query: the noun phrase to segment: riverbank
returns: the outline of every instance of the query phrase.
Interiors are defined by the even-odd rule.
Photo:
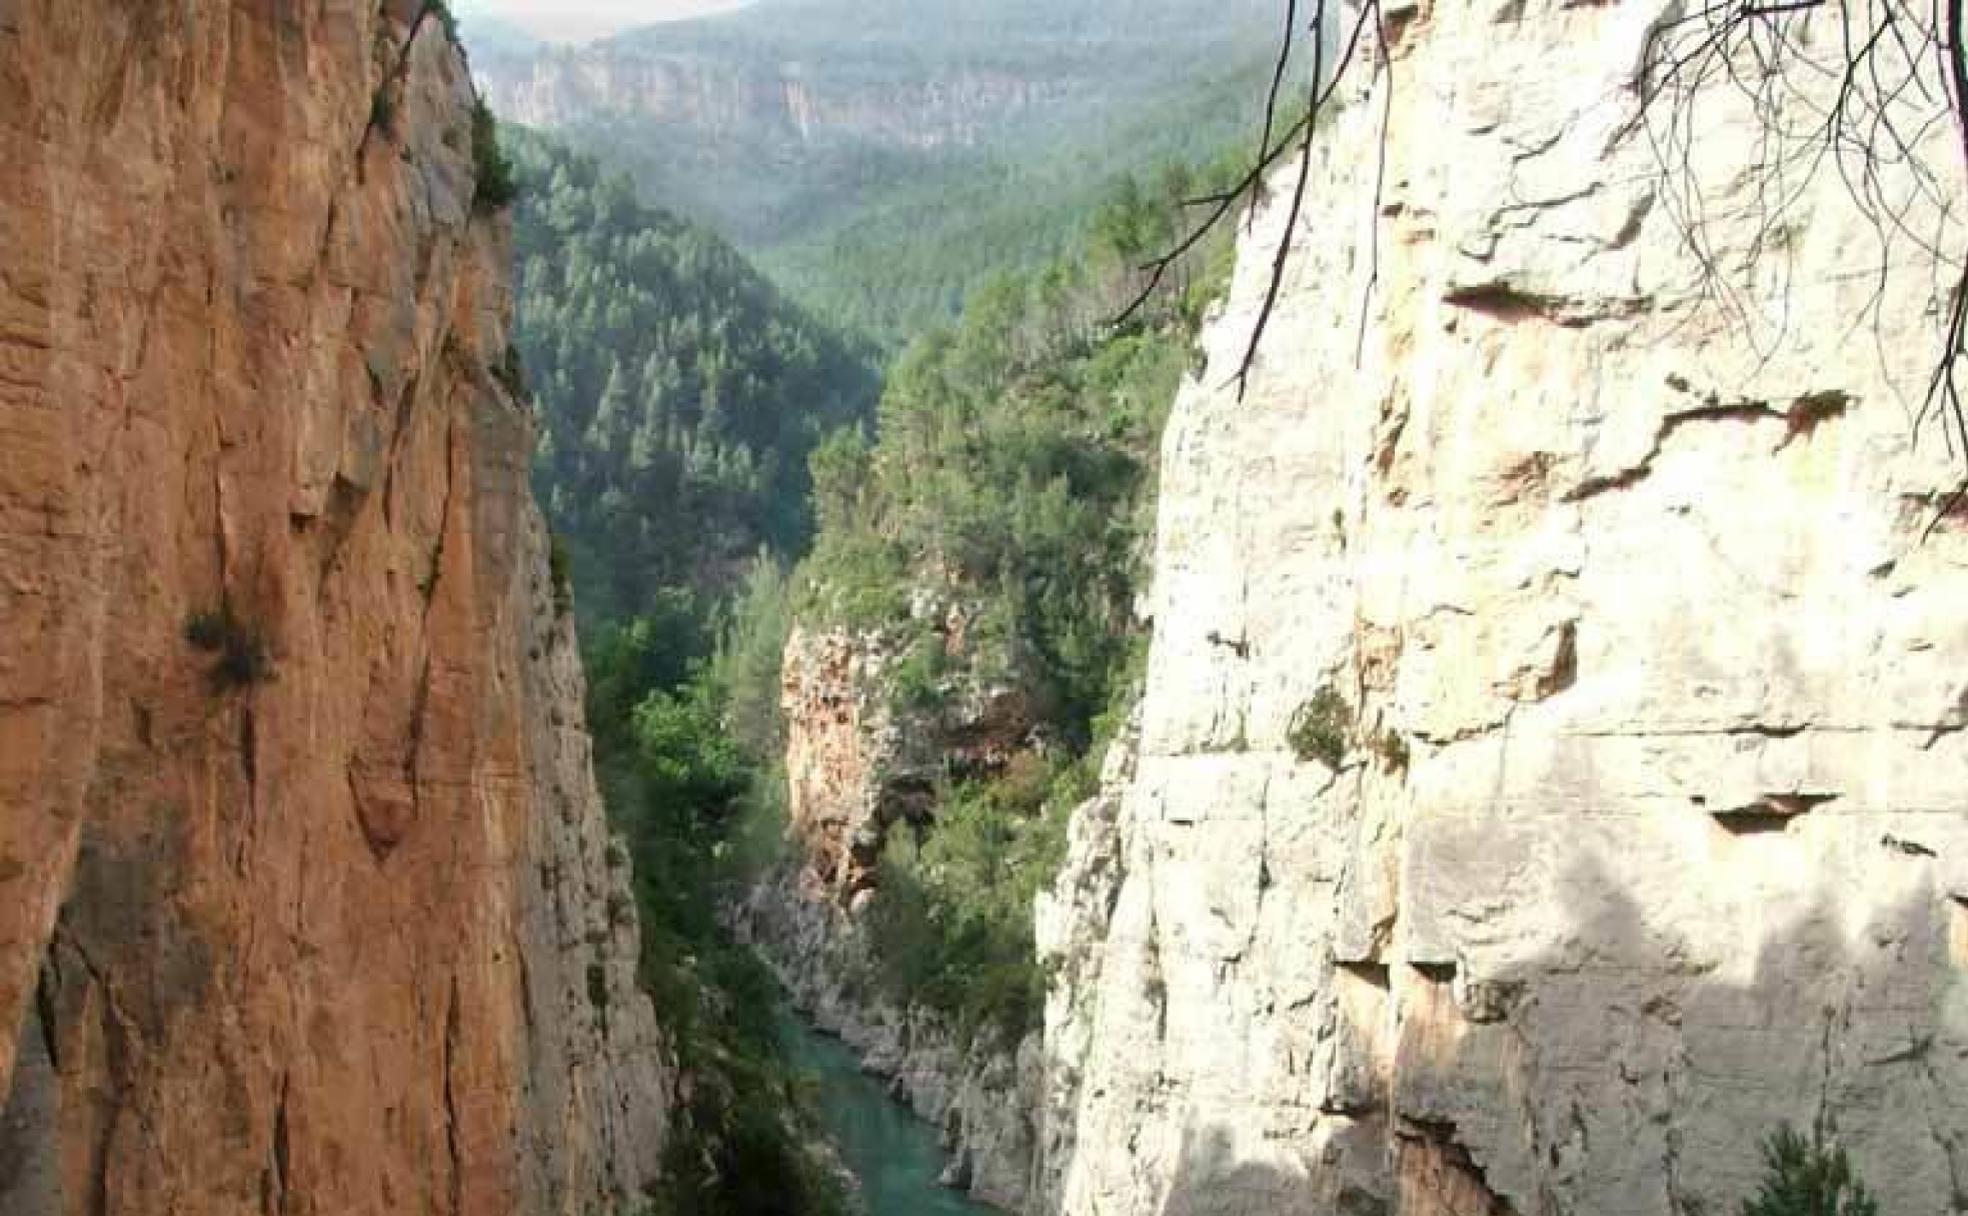
[[[815,1106],[841,1160],[857,1179],[862,1210],[869,1216],[982,1216],[997,1211],[940,1184],[946,1161],[936,1129],[916,1116],[892,1096],[883,1082],[863,1069],[859,1057],[845,1042],[808,1022],[789,1006],[780,1015],[780,1036],[786,1060],[798,1072],[811,1077],[818,1088]]]

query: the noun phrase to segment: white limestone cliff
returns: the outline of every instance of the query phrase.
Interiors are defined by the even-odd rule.
[[[1732,1213],[1760,1174],[1758,1142],[1781,1121],[1834,1135],[1892,1214],[1968,1210],[1968,517],[1936,518],[1962,470],[1937,433],[1914,426],[1938,346],[1950,275],[1909,239],[1882,246],[1837,163],[1779,162],[1743,92],[1724,82],[1699,98],[1690,174],[1664,173],[1658,121],[1640,122],[1637,65],[1682,7],[1666,0],[1389,5],[1392,70],[1371,89],[1357,76],[1319,139],[1305,214],[1284,234],[1291,171],[1247,231],[1235,285],[1166,434],[1153,594],[1154,642],[1137,746],[1111,762],[1108,793],[1079,812],[1068,867],[1040,911],[1040,947],[1057,972],[1046,1027],[1048,1089],[1036,1194],[1070,1216],[1188,1213],[1659,1216]],[[1944,122],[1928,132],[1941,193],[1915,198],[1900,166],[1882,168],[1883,197],[1909,201],[1908,228],[1959,250],[1960,173]],[[1228,383],[1263,297],[1274,247],[1293,242],[1283,291],[1245,394]],[[1339,695],[1347,747],[1334,766],[1287,739],[1322,689]],[[1813,18],[1818,51],[1838,48],[1835,11]],[[1783,117],[1808,118],[1809,82]]]

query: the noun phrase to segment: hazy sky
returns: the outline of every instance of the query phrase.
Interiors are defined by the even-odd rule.
[[[584,41],[633,27],[740,7],[747,0],[474,0],[457,6],[462,14],[481,13],[511,21],[539,37],[562,41]]]

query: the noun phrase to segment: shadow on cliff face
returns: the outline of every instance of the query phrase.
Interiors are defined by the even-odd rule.
[[[1732,851],[1728,864],[1671,877],[1638,897],[1611,874],[1632,864],[1577,848],[1558,881],[1567,929],[1538,951],[1493,967],[1462,964],[1409,975],[1391,1091],[1403,1212],[1461,1211],[1415,1194],[1435,1190],[1410,1165],[1432,1153],[1462,1167],[1436,1171],[1459,1188],[1476,1181],[1507,1213],[1668,1213],[1711,1216],[1733,1213],[1762,1173],[1760,1143],[1782,1121],[1846,1145],[1888,1212],[1968,1212],[1968,1106],[1949,1096],[1968,1091],[1968,1050],[1956,961],[1963,910],[1948,894],[1934,856],[1851,822],[1832,849],[1880,849],[1878,857],[1839,859],[1852,885],[1785,889],[1784,869],[1800,866],[1781,833],[1743,837],[1718,826],[1717,848]],[[1700,889],[1731,874],[1777,904],[1767,909]],[[1732,906],[1735,924],[1715,923]]]
[[[1159,1216],[1392,1216],[1393,1209],[1385,1197],[1351,1179],[1352,1170],[1323,1168],[1310,1162],[1302,1173],[1277,1162],[1240,1159],[1230,1131],[1221,1127],[1187,1131],[1177,1173],[1159,1211]],[[1343,1155],[1335,1145],[1324,1164],[1334,1166]],[[1369,1125],[1359,1125],[1358,1131],[1372,1131]]]
[[[1508,961],[1336,966],[1334,971],[1370,972],[1385,995],[1380,1026],[1353,1041],[1375,1044],[1371,1094],[1335,1113],[1331,1102],[1291,1151],[1245,1127],[1192,1126],[1160,1216],[1731,1216],[1762,1176],[1761,1142],[1783,1121],[1843,1144],[1886,1213],[1968,1212],[1968,996],[1958,978],[1968,946],[1968,909],[1954,897],[1933,852],[1852,824],[1837,843],[1848,850],[1879,848],[1879,857],[1846,859],[1845,873],[1873,876],[1871,885],[1793,887],[1760,924],[1752,907],[1737,925],[1716,925],[1717,909],[1742,902],[1703,891],[1698,871],[1638,895],[1611,875],[1631,862],[1603,859],[1579,843],[1556,873],[1565,923],[1520,958],[1509,958],[1510,941],[1489,941],[1476,954]],[[1741,837],[1718,827],[1746,886],[1784,888],[1767,867],[1784,867],[1783,832]]]

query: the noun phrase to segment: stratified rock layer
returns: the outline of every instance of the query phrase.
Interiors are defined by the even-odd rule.
[[[1915,431],[1950,279],[1910,238],[1894,242],[1882,291],[1880,242],[1834,162],[1786,161],[1783,183],[1739,75],[1700,97],[1694,155],[1663,173],[1659,122],[1638,122],[1639,66],[1680,5],[1487,2],[1390,6],[1393,71],[1368,98],[1348,89],[1319,140],[1284,286],[1245,395],[1229,381],[1259,308],[1291,193],[1289,171],[1249,234],[1230,303],[1207,333],[1209,370],[1183,393],[1166,438],[1152,609],[1156,626],[1139,743],[1108,796],[1081,811],[1066,872],[1041,911],[1041,945],[1058,973],[1047,1024],[1046,1202],[1071,1216],[1192,1213],[1655,1216],[1734,1211],[1761,1171],[1758,1142],[1782,1120],[1836,1137],[1890,1212],[1968,1211],[1968,518],[1935,518],[1961,471],[1934,433]],[[1959,249],[1961,236],[1885,164],[1881,197],[1911,203],[1906,227]],[[1958,215],[1962,189],[1943,121],[1927,147]],[[1843,45],[1827,15],[1810,44],[1827,56]],[[1694,223],[1710,274],[1683,240]]]
[[[592,785],[571,627],[547,582],[546,537],[526,487],[532,424],[507,384],[505,224],[475,211],[469,76],[437,13],[409,0],[278,4],[45,0],[0,11],[0,441],[0,1095],[0,1209],[14,1216],[60,1213],[589,1213],[634,1192],[657,1171],[672,1075],[648,1002],[635,989],[636,929]],[[193,644],[196,617],[232,651]]]

